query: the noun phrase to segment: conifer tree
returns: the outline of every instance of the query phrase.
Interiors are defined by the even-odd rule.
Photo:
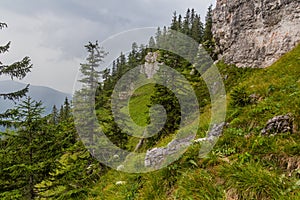
[[[173,14],[173,16],[171,24],[170,29],[175,30],[175,31],[179,29],[178,28],[177,23],[178,23],[177,19],[177,15],[176,10]]]
[[[43,191],[42,196],[48,199],[64,200],[67,199],[87,199],[88,193],[92,184],[96,183],[99,179],[101,174],[105,168],[103,165],[102,165],[90,155],[90,153],[81,142],[77,140],[65,149],[65,154],[60,157],[57,161],[56,173],[51,173],[49,178],[45,179],[45,183],[38,188],[41,191]],[[75,133],[74,124],[69,123],[64,125],[66,129],[70,132],[71,136]],[[67,132],[63,136],[68,137]]]
[[[71,108],[70,103],[67,97],[66,96],[64,103],[64,119],[67,120],[70,118],[71,114]]]
[[[26,75],[31,70],[32,66],[30,62],[30,58],[29,57],[25,57],[20,61],[14,62],[13,64],[7,65],[3,64],[0,59],[0,77],[3,76],[9,76],[12,80],[15,78],[19,79],[23,79]],[[28,84],[26,87],[18,91],[12,91],[8,93],[1,93],[0,91],[0,98],[2,98],[15,101],[20,99],[25,96],[25,94],[28,92],[29,86]],[[9,126],[12,124],[7,120],[6,119],[10,117],[11,117],[17,113],[15,113],[9,110],[8,110],[4,113],[0,113],[0,125],[5,126]],[[9,42],[5,45],[0,47],[0,54],[4,54],[5,53],[9,50],[11,42]],[[7,24],[5,23],[0,22],[0,30],[7,27]]]
[[[212,41],[213,37],[212,30],[212,5],[210,5],[207,12],[205,20],[204,39],[203,37],[204,41]]]
[[[79,81],[84,84],[85,87],[91,90],[94,90],[97,86],[100,76],[101,73],[98,69],[100,64],[103,60],[103,59],[107,54],[104,50],[100,48],[97,41],[93,45],[90,41],[88,45],[84,45],[89,54],[86,60],[88,62],[81,65],[80,71],[84,77]]]
[[[196,42],[201,43],[203,39],[203,31],[204,33],[203,27],[203,23],[201,21],[200,16],[196,14],[193,19],[191,29],[191,35],[190,35]]]
[[[26,75],[31,70],[32,66],[30,62],[30,58],[29,57],[25,57],[21,60],[9,65],[7,65],[3,64],[0,60],[0,76],[10,76],[11,79],[17,78],[18,79],[23,79]],[[28,90],[29,85],[27,85],[24,89],[17,91],[13,91],[10,93],[0,93],[0,97],[2,97],[5,99],[13,100],[17,100],[21,98],[25,95]],[[4,54],[5,53],[9,50],[11,42],[9,42],[5,45],[0,47],[0,54]],[[0,30],[7,27],[7,23],[1,23],[0,21]]]
[[[3,140],[1,140],[0,162],[1,166],[0,173],[0,199],[33,199],[39,196],[39,192],[36,185],[44,180],[54,168],[55,159],[58,154],[59,148],[53,148],[56,142],[52,134],[46,126],[46,120],[41,117],[44,109],[42,106],[41,102],[36,102],[29,97],[16,108],[18,115],[12,119],[13,123],[16,128],[16,133],[12,132],[5,135]]]
[[[112,77],[115,76],[117,71],[116,70],[116,61],[114,60],[112,64]]]
[[[190,20],[191,23],[195,20],[196,14],[194,7],[191,11],[191,15]]]
[[[205,21],[206,21],[205,24],[203,39],[203,45],[206,50],[210,55],[213,59],[216,59],[216,55],[214,53],[215,44],[213,39],[212,26],[213,21],[212,16],[212,5],[210,5],[208,9]]]
[[[178,19],[177,25],[177,29],[178,31],[182,31],[182,18],[181,14],[179,14]]]
[[[156,44],[155,46],[155,41],[153,37],[150,37],[149,44],[149,48],[155,48]]]
[[[61,122],[64,120],[64,107],[65,106],[61,105],[58,116],[58,121]]]
[[[51,123],[55,124],[56,126],[58,124],[59,118],[59,113],[55,104],[52,109],[51,118]]]
[[[95,44],[90,42],[85,47],[88,53],[88,55],[86,59],[86,63],[81,64],[80,70],[83,77],[79,80],[82,84],[82,88],[74,94],[74,109],[76,125],[77,128],[81,134],[81,139],[84,140],[84,143],[90,151],[92,155],[94,155],[95,147],[94,148],[95,143],[94,139],[95,133],[95,127],[97,122],[94,116],[95,104],[95,96],[97,88],[99,84],[101,73],[99,69],[100,65],[107,53],[99,46],[97,40]]]
[[[128,64],[130,68],[133,68],[137,66],[138,64],[139,57],[138,46],[136,42],[135,41],[132,45],[132,49],[128,56]]]
[[[186,13],[186,16],[184,17],[183,28],[183,33],[189,35],[190,30],[191,18],[191,12],[189,8]]]

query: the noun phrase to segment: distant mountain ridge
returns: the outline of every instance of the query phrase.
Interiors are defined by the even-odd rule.
[[[62,104],[63,104],[66,97],[70,100],[71,100],[72,96],[71,94],[64,93],[48,87],[42,86],[38,86],[30,85],[29,87],[29,91],[26,96],[30,96],[33,99],[37,101],[42,101],[43,105],[45,108],[45,115],[50,114],[54,105],[59,109]],[[17,91],[26,87],[26,84],[10,80],[6,80],[4,81],[0,81],[0,93],[6,93],[10,92]],[[6,110],[15,106],[15,104],[11,101],[0,98],[0,113],[5,111]]]

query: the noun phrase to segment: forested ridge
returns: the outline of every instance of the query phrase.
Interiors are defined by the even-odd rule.
[[[6,131],[0,133],[0,199],[209,199],[300,199],[300,193],[300,145],[299,127],[300,113],[299,79],[300,80],[299,46],[266,69],[238,68],[220,61],[216,64],[223,79],[227,95],[228,109],[224,131],[213,150],[204,158],[199,158],[200,144],[191,145],[186,153],[178,160],[165,168],[145,174],[131,174],[112,169],[97,161],[90,148],[86,148],[77,132],[73,114],[73,102],[66,98],[60,109],[54,106],[50,115],[44,116],[43,103],[32,100],[29,96],[24,100],[18,101],[21,97],[25,97],[29,86],[20,91],[0,95],[0,97],[16,102],[16,107],[0,114],[0,124],[7,127]],[[211,30],[212,26],[212,6],[209,6],[204,24],[195,9],[188,9],[184,16],[174,12],[169,27],[159,27],[155,36],[151,37],[148,44],[133,43],[131,52],[127,54],[121,53],[109,69],[99,70],[100,64],[108,52],[96,42],[90,42],[84,46],[87,56],[85,63],[79,65],[83,78],[79,81],[87,87],[74,95],[77,101],[91,90],[96,90],[95,99],[85,100],[95,102],[96,116],[107,137],[117,146],[127,151],[144,152],[149,149],[166,145],[177,132],[180,121],[180,105],[172,90],[157,84],[148,84],[134,91],[128,106],[135,123],[144,126],[150,123],[149,110],[153,105],[163,105],[167,113],[167,120],[162,129],[155,136],[141,140],[129,135],[116,124],[111,108],[111,96],[118,81],[124,74],[138,66],[145,64],[145,58],[150,52],[158,54],[158,61],[181,73],[190,83],[198,99],[201,118],[196,137],[200,138],[206,135],[209,124],[211,108],[209,90],[193,64],[180,56],[162,49],[168,45],[174,31],[187,35],[202,46],[213,60],[218,56],[214,54],[215,44]],[[283,133],[276,133],[272,136],[262,135],[261,132],[268,120],[277,115],[284,115],[288,113],[293,117],[293,130]],[[23,79],[33,66],[28,56],[23,59],[10,65],[5,65],[0,62],[0,76],[9,75],[13,79]],[[205,70],[205,64],[198,52],[187,52],[187,56],[196,63],[200,63]],[[9,48],[10,43],[0,47],[0,54],[4,54]],[[6,28],[7,24],[1,23],[1,29]],[[167,81],[175,81],[170,77],[165,77]],[[90,118],[85,118],[85,123],[89,123]]]

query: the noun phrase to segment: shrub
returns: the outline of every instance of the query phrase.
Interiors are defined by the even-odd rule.
[[[231,105],[236,107],[238,106],[243,107],[249,104],[250,104],[251,100],[251,97],[250,99],[248,92],[247,94],[245,86],[242,86],[234,88],[230,95],[231,97]]]

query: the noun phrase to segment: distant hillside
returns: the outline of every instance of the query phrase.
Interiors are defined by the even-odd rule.
[[[70,100],[71,100],[71,94],[64,93],[53,89],[48,87],[30,85],[29,91],[27,95],[33,98],[34,100],[38,101],[42,101],[45,108],[45,114],[49,114],[52,110],[53,105],[56,105],[58,109],[63,103],[66,97]],[[0,81],[0,91],[1,93],[6,92],[10,92],[19,90],[25,87],[27,85],[25,84],[14,81],[8,80],[5,81]],[[9,108],[12,108],[14,105],[14,103],[10,101],[0,98],[0,112],[3,112]]]

